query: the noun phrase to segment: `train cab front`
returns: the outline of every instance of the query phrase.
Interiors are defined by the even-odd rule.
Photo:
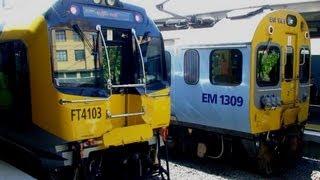
[[[263,159],[259,165],[266,173],[270,173],[273,165],[279,165],[279,163],[273,163],[284,159],[287,162],[295,162],[302,154],[303,133],[305,124],[308,118],[310,91],[310,39],[307,24],[300,14],[287,10],[280,10],[269,13],[258,25],[264,28],[258,28],[253,39],[252,45],[253,49],[252,54],[253,59],[255,59],[252,71],[254,75],[252,79],[252,87],[251,91],[252,95],[251,104],[251,126],[252,132],[260,141],[256,143],[256,147],[260,148],[258,158]]]
[[[130,169],[138,169],[138,176],[144,176],[150,169],[150,164],[155,164],[158,148],[158,135],[169,125],[170,103],[163,43],[161,34],[154,24],[148,17],[143,9],[116,1],[94,1],[85,4],[81,1],[58,1],[45,15],[48,26],[48,34],[50,49],[52,76],[52,86],[47,89],[45,97],[38,97],[33,108],[38,109],[34,121],[40,127],[68,142],[56,146],[56,152],[65,158],[64,165],[75,166],[87,161],[86,172],[95,176],[117,172],[116,165]],[[40,104],[41,98],[46,98],[46,104]],[[119,171],[118,175],[125,175]],[[101,163],[106,165],[101,168]]]

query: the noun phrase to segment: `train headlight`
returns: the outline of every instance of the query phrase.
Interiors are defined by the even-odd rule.
[[[72,5],[70,8],[70,11],[73,15],[77,15],[79,11],[77,6]]]
[[[142,23],[143,21],[143,16],[140,14],[135,14],[135,21],[139,23]]]
[[[287,25],[290,26],[295,27],[297,24],[297,20],[296,16],[290,15],[288,15],[287,18]]]
[[[106,4],[110,6],[114,6],[119,2],[116,0],[106,0]]]

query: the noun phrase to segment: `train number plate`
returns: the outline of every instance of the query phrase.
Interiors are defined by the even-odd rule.
[[[78,121],[83,120],[96,119],[100,119],[102,116],[102,111],[100,107],[94,107],[92,108],[75,109],[72,109],[71,112],[71,120],[73,121],[77,120]]]
[[[226,106],[233,106],[242,107],[244,103],[244,101],[242,97],[240,96],[221,95],[220,96],[217,94],[211,94],[203,93],[202,96],[202,102],[205,103],[214,104],[218,104]]]

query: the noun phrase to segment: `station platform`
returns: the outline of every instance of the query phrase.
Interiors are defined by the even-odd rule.
[[[36,179],[32,177],[18,169],[5,162],[0,160],[0,180],[21,180],[19,179],[28,180],[34,180]]]

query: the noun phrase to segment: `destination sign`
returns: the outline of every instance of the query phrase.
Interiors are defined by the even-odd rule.
[[[132,13],[127,12],[113,9],[107,8],[96,7],[88,6],[83,6],[83,13],[84,17],[94,18],[98,18],[112,20],[123,21],[132,22],[134,21],[134,17]]]

